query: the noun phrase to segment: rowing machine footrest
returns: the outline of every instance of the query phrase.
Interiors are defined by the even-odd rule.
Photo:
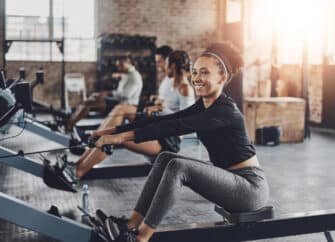
[[[61,215],[60,215],[58,207],[57,207],[54,205],[53,204],[47,212],[48,213],[53,215],[57,217],[61,217]]]
[[[221,215],[222,215],[224,219],[228,220],[230,223],[234,224],[250,222],[256,222],[261,220],[274,218],[274,208],[271,206],[267,206],[255,211],[247,212],[235,213],[231,213],[221,207],[216,205],[215,207],[215,211]]]
[[[50,187],[61,190],[76,193],[77,191],[72,185],[71,183],[67,181],[67,180],[61,173],[61,171],[57,171],[56,167],[51,166],[48,162],[44,162],[44,168],[43,179],[44,183]]]

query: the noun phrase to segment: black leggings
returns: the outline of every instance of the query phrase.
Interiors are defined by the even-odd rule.
[[[145,217],[144,223],[153,228],[158,226],[166,213],[170,210],[177,198],[178,191],[184,185],[190,188],[210,201],[225,208],[227,210],[233,212],[237,212],[257,210],[265,205],[268,199],[269,192],[268,185],[263,170],[257,167],[251,167],[230,171],[215,166],[209,163],[194,159],[185,157],[171,152],[162,152],[157,158],[148,177],[134,210]]]

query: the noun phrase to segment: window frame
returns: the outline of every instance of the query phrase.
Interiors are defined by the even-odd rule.
[[[49,9],[48,16],[40,16],[18,15],[9,15],[5,7],[5,41],[9,49],[5,53],[5,61],[26,61],[37,62],[41,61],[56,62],[96,62],[97,58],[96,49],[96,35],[95,14],[96,2],[92,0],[94,6],[92,10],[92,19],[93,25],[92,38],[84,37],[70,37],[66,37],[66,21],[64,16],[60,17],[62,18],[61,24],[62,24],[62,38],[54,38],[55,33],[54,20],[60,16],[54,16],[54,6],[55,2],[52,0],[48,0],[49,4]],[[7,31],[8,27],[8,17],[34,17],[38,18],[43,17],[47,19],[47,38],[12,38],[8,37]],[[30,48],[30,43],[35,43],[35,47],[40,48],[40,56],[44,56],[44,53],[49,52],[45,58],[37,58],[33,56],[29,56],[29,52],[25,57],[7,57],[10,50],[11,45],[17,42],[25,43],[24,48]],[[67,42],[71,42],[76,43],[77,41],[79,45],[93,45],[92,50],[88,51],[83,54],[81,50],[77,55],[72,55],[68,56],[68,54],[66,50]],[[59,51],[60,56],[54,53],[55,49],[55,45],[60,45],[62,46],[55,51]],[[46,48],[46,42],[50,43]],[[62,4],[66,4],[66,1],[64,0]],[[38,43],[41,43],[41,46],[38,46]],[[83,49],[81,46],[79,49]],[[88,55],[87,53],[93,53]]]

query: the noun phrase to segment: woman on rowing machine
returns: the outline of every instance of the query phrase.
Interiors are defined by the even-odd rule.
[[[182,186],[187,186],[207,199],[231,212],[242,212],[256,210],[264,206],[268,200],[269,190],[267,180],[259,164],[254,147],[250,142],[247,136],[243,117],[233,100],[222,91],[233,78],[242,65],[242,59],[237,49],[228,43],[217,43],[209,46],[196,60],[193,66],[191,82],[199,98],[195,104],[185,110],[166,116],[154,118],[145,125],[130,124],[128,127],[116,128],[113,134],[101,136],[96,143],[97,148],[107,144],[119,144],[129,141],[134,141],[138,143],[153,140],[172,135],[181,135],[197,131],[198,136],[208,151],[211,163],[168,152],[162,152],[157,158],[149,175],[134,209],[127,223],[128,232],[126,232],[128,241],[147,242],[151,237],[166,214],[176,201],[178,192]],[[106,230],[110,231],[115,219],[112,217],[106,220]]]
[[[190,70],[190,59],[188,55],[185,51],[178,50],[170,52],[166,60],[165,69],[168,77],[160,87],[159,105],[148,107],[147,113],[158,112],[163,115],[175,112],[186,108],[193,104],[195,100],[194,91],[189,82]],[[152,157],[156,157],[160,152],[165,151],[178,152],[179,148],[180,140],[178,136],[169,136],[141,143],[136,143],[133,141],[126,141],[122,143],[123,146],[132,151]],[[105,159],[107,155],[99,149],[93,148],[88,150],[83,154],[75,165],[68,164],[62,173],[67,177],[69,181],[75,181],[85,175],[92,167]],[[124,105],[116,106],[112,112],[111,117],[105,120],[96,133],[100,136],[106,133],[110,133],[109,128],[122,124],[123,120],[123,114],[121,120],[119,116],[122,108],[124,110]],[[136,122],[145,124],[147,121],[147,117],[141,117],[139,121],[138,117]],[[132,112],[136,114],[136,109]]]

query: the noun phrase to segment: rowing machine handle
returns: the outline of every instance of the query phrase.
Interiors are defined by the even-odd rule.
[[[101,150],[108,155],[112,155],[113,153],[113,146],[110,144],[106,144],[101,147]],[[88,141],[88,146],[89,148],[93,148],[96,147],[96,143],[100,137],[101,136],[97,136],[93,138]]]

